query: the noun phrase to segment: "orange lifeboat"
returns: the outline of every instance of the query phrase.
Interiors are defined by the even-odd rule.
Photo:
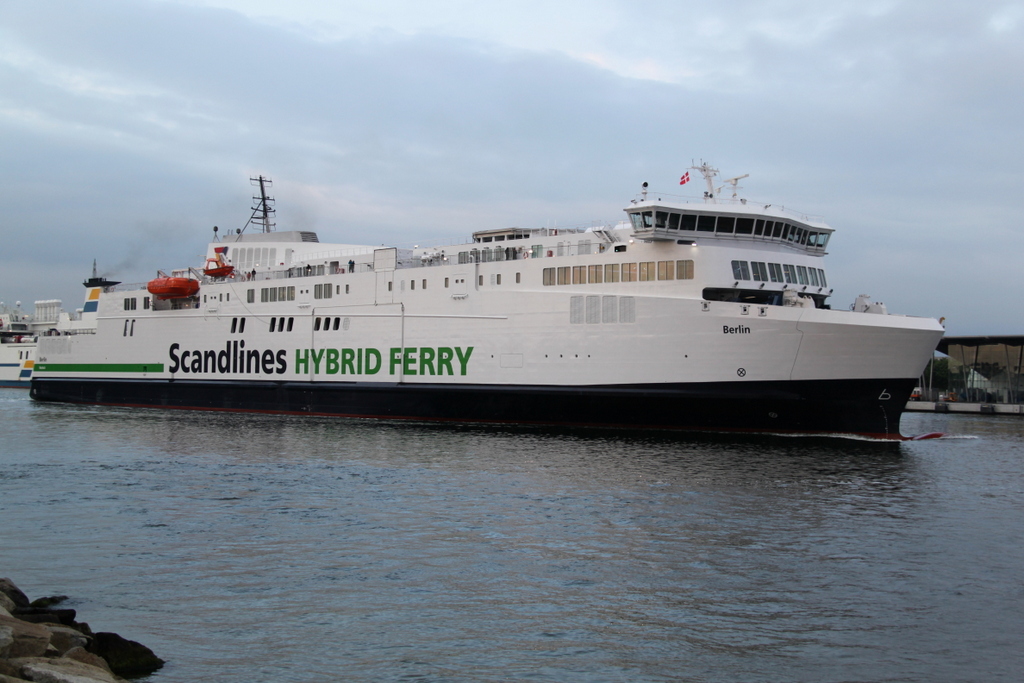
[[[228,247],[214,247],[215,257],[207,257],[204,269],[204,275],[215,278],[224,277],[233,277],[234,266],[228,265],[226,258]]]
[[[148,282],[146,289],[158,299],[163,300],[181,298],[186,298],[195,295],[199,289],[199,281],[190,278],[178,277],[158,277]]]
[[[216,278],[219,277],[228,277],[232,276],[235,267],[231,265],[226,265],[216,259],[211,258],[207,260],[203,273],[207,276]]]

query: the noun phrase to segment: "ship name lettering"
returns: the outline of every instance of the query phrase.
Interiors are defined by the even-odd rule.
[[[424,375],[467,375],[468,363],[475,347],[391,347],[388,351],[388,374],[405,376]],[[381,371],[383,355],[380,349],[369,347],[365,348],[343,348],[295,349],[295,374],[358,375],[374,375]]]
[[[224,350],[189,350],[179,351],[181,347],[179,343],[172,343],[169,348],[170,365],[169,372],[173,374],[179,372],[190,374],[210,373],[216,374],[284,374],[287,370],[286,352],[282,349],[276,351],[269,349],[264,350],[246,349],[244,340],[226,341]]]
[[[382,364],[382,356],[379,350],[372,348],[344,348],[340,349],[330,348],[323,349],[295,349],[295,374],[336,374],[375,375],[380,371]]]
[[[747,326],[739,326],[731,327],[727,325],[723,325],[723,334],[751,334],[751,328]]]
[[[403,348],[393,346],[390,350],[390,363],[389,374],[396,375],[399,368],[402,375],[456,375],[453,366],[453,360],[457,360],[459,365],[459,374],[463,376],[467,375],[467,366],[474,347],[436,347],[409,347]]]

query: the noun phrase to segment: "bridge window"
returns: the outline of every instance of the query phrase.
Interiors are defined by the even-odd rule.
[[[735,280],[750,280],[750,274],[748,262],[735,260],[732,263],[732,267],[733,275]]]
[[[754,219],[750,218],[737,218],[735,230],[736,234],[752,234],[754,225]]]
[[[735,222],[735,217],[719,216],[717,222],[717,233],[722,234],[730,234],[734,232]]]
[[[697,226],[697,231],[714,232],[715,228],[715,215],[702,215],[698,217]]]

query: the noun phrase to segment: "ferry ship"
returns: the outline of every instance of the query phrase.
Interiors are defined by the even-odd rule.
[[[76,317],[61,310],[61,300],[40,300],[34,302],[35,309],[33,314],[25,313],[21,307],[21,302],[16,302],[14,309],[0,304],[0,387],[8,387],[29,389],[36,358],[37,340],[40,335],[57,334],[72,329],[77,321]]]
[[[691,168],[705,177],[703,198],[663,200],[643,187],[618,224],[586,228],[481,229],[464,243],[407,248],[322,243],[313,231],[275,231],[267,178],[252,179],[261,189],[246,227],[209,242],[206,266],[163,273],[147,284],[97,287],[96,334],[41,338],[31,394],[36,400],[148,407],[461,422],[811,434],[852,434],[899,440],[900,414],[944,331],[935,319],[889,314],[884,305],[862,295],[847,310],[832,309],[830,279],[823,260],[834,230],[816,217],[737,197],[739,176],[716,186],[717,170],[705,163]]]
[[[36,356],[36,335],[32,325],[32,317],[21,311],[20,302],[12,310],[4,306],[0,312],[0,387],[29,387]]]

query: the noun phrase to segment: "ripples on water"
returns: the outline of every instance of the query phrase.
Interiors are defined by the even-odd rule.
[[[1,390],[0,574],[10,576],[33,596],[68,593],[83,619],[145,643],[170,662],[151,681],[502,681],[1016,681],[1024,676],[1022,519],[1024,422],[1011,418],[906,415],[904,432],[952,431],[978,438],[887,444],[815,439],[563,432],[33,404],[22,390]]]

